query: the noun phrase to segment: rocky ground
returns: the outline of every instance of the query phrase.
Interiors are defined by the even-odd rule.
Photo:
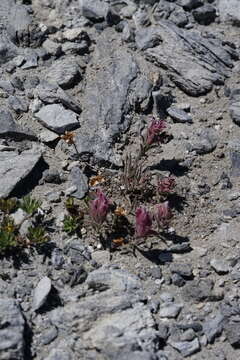
[[[0,198],[21,197],[28,194],[42,201],[41,210],[48,222],[49,242],[41,250],[28,248],[0,256],[0,360],[26,359],[49,360],[109,359],[179,360],[186,357],[193,360],[235,360],[240,358],[240,252],[239,241],[240,189],[240,75],[240,2],[235,0],[0,0]],[[82,199],[92,190],[89,181],[92,175],[102,175],[105,180],[104,191],[122,207],[128,200],[120,193],[121,183],[113,183],[122,169],[125,153],[135,155],[140,131],[147,127],[152,116],[166,120],[169,137],[167,143],[149,150],[146,165],[152,177],[172,174],[176,180],[178,196],[174,200],[174,217],[165,243],[154,236],[141,243],[135,256],[127,244],[109,251],[82,229],[81,236],[69,236],[63,230],[66,197]],[[75,131],[75,144],[69,145],[61,137],[67,131]],[[12,216],[17,222],[19,211]]]

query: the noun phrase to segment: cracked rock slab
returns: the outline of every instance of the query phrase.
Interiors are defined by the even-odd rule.
[[[0,198],[5,198],[10,195],[16,186],[28,176],[37,164],[41,157],[41,153],[35,153],[31,151],[25,151],[20,155],[14,152],[12,153],[0,153],[0,176],[1,180],[0,185]]]
[[[88,153],[98,159],[109,161],[118,163],[113,154],[113,144],[121,134],[127,130],[131,122],[131,111],[136,103],[141,103],[141,106],[145,107],[144,101],[150,92],[151,88],[143,80],[143,76],[135,58],[129,51],[116,40],[110,30],[105,30],[99,38],[95,52],[93,54],[91,66],[88,67],[86,77],[88,79],[82,104],[83,108],[81,116],[81,127],[77,132],[76,145],[80,154]]]
[[[12,299],[0,299],[0,360],[7,360],[14,359],[23,360],[24,358],[24,330],[25,322],[20,309],[17,303]]]
[[[63,134],[65,131],[69,131],[75,129],[80,126],[77,117],[77,115],[73,112],[69,110],[66,110],[62,105],[58,104],[53,104],[51,105],[47,105],[43,107],[36,114],[35,112],[35,116],[42,125],[51,130],[59,134]]]
[[[169,78],[181,89],[186,93],[193,96],[197,96],[205,94],[211,90],[214,84],[223,84],[225,79],[230,76],[231,70],[233,66],[233,60],[238,58],[236,51],[228,45],[226,47],[222,40],[212,37],[203,37],[200,33],[192,31],[191,32],[180,29],[170,22],[162,21],[156,25],[147,27],[137,31],[136,36],[136,43],[138,48],[143,51],[147,59],[153,62],[162,68],[167,69]]]

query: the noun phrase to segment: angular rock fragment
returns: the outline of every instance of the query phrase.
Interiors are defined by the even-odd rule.
[[[112,145],[122,133],[128,129],[131,121],[130,111],[134,104],[140,104],[143,108],[146,106],[144,97],[148,96],[150,88],[147,84],[144,84],[137,62],[132,54],[122,45],[112,39],[112,33],[107,30],[99,37],[97,46],[94,53],[91,67],[89,66],[86,74],[87,82],[83,102],[83,111],[81,115],[81,127],[77,132],[76,145],[80,154],[88,153],[93,155],[98,159],[116,162],[113,156]],[[140,80],[141,86],[137,85]]]
[[[29,130],[22,128],[16,123],[15,122],[10,112],[5,108],[1,108],[0,111],[0,138],[5,138],[5,137],[9,138],[20,139],[32,139],[32,140],[36,139],[36,136]]]
[[[220,17],[221,21],[228,23],[230,23],[237,26],[240,26],[240,2],[237,0],[219,0],[219,9]]]
[[[73,186],[77,186],[76,187],[77,190],[72,193],[72,196],[77,198],[80,199],[84,198],[86,195],[88,191],[88,179],[84,173],[82,172],[80,168],[76,166],[71,169],[70,178],[70,180]]]
[[[25,151],[20,154],[14,152],[12,153],[0,153],[0,179],[1,177],[0,186],[0,198],[4,198],[10,195],[14,188],[28,176],[37,164],[41,157],[42,154],[31,151]]]
[[[51,323],[56,326],[60,337],[65,333],[64,337],[68,343],[70,341],[73,324],[75,333],[81,335],[76,338],[75,345],[75,349],[77,349],[79,358],[84,358],[89,355],[89,348],[93,349],[91,353],[92,358],[97,359],[100,353],[103,359],[153,359],[155,353],[158,349],[158,333],[154,319],[148,307],[142,303],[142,290],[140,280],[125,271],[114,269],[109,268],[101,268],[90,273],[87,280],[88,284],[91,288],[91,295],[79,299],[75,302],[67,303],[64,307],[60,307],[52,311],[50,315]],[[52,343],[55,348],[57,344]]]
[[[18,305],[13,299],[0,299],[0,359],[4,360],[11,359],[17,359],[22,360],[25,358],[24,353],[24,349],[25,345],[24,336],[25,321]]]
[[[147,59],[164,68],[167,69],[169,78],[180,88],[189,95],[196,96],[209,92],[212,88],[213,84],[223,84],[226,77],[230,77],[230,71],[233,66],[233,60],[238,58],[236,51],[230,46],[225,44],[220,40],[214,37],[208,38],[202,36],[196,32],[191,32],[180,29],[170,22],[162,21],[157,25],[153,25],[146,28],[139,29],[136,33],[136,42],[138,49],[143,50]]]
[[[65,91],[55,84],[51,84],[46,81],[43,80],[36,88],[34,94],[36,98],[38,98],[46,104],[51,104],[60,103],[65,106],[64,107],[73,111],[77,113],[77,114],[81,113],[81,108],[80,106],[73,97],[68,96],[68,95]]]
[[[58,84],[58,85],[64,89],[67,89],[73,87],[80,79],[81,78],[80,69],[77,63],[77,62],[70,58],[66,61],[67,60],[59,60],[53,63],[53,64],[48,70],[46,75],[46,79],[50,82]]]
[[[51,290],[51,280],[46,276],[42,278],[37,285],[37,286],[34,291],[33,297],[33,301],[32,306],[33,310],[35,311],[42,307],[44,304]]]
[[[195,340],[189,341],[183,341],[179,342],[169,341],[169,344],[174,348],[180,352],[184,357],[187,357],[195,353],[200,350],[200,346],[198,338],[193,339]]]
[[[62,105],[58,104],[53,104],[51,105],[47,105],[41,108],[35,115],[39,122],[49,129],[59,134],[63,134],[66,131],[72,130],[77,128],[78,126],[79,128],[79,123],[76,114],[69,110],[66,110]]]

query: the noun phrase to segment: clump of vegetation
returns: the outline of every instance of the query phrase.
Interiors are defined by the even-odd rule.
[[[165,143],[167,135],[165,131],[166,127],[165,121],[152,118],[149,125],[145,131],[140,137],[139,147],[134,156],[129,152],[124,156],[123,163],[123,168],[121,172],[111,178],[107,175],[103,174],[93,176],[90,180],[89,185],[92,189],[91,196],[86,197],[79,205],[75,204],[72,198],[67,199],[65,206],[69,213],[65,218],[63,224],[63,228],[68,234],[76,233],[78,228],[84,226],[88,235],[97,235],[97,238],[107,243],[110,238],[110,246],[120,246],[128,242],[137,244],[142,239],[153,236],[162,238],[162,234],[166,233],[173,215],[169,199],[174,194],[176,186],[175,178],[172,176],[165,176],[159,177],[155,185],[152,181],[151,173],[147,169],[148,152],[155,146],[159,146]],[[74,137],[72,133],[64,135],[65,141],[70,144],[74,144]],[[106,195],[111,192],[111,196]]]
[[[39,223],[40,219],[34,215],[41,205],[41,202],[29,196],[25,196],[20,202],[16,199],[12,198],[8,199],[0,199],[0,209],[1,213],[0,220],[0,254],[3,254],[14,249],[15,248],[38,245],[48,241],[48,236],[47,236],[45,228]],[[26,215],[20,224],[16,225],[13,218],[11,213],[19,208],[20,208],[25,211]],[[20,235],[20,229],[23,222],[28,219],[32,219],[32,224],[34,225],[29,226],[26,236],[24,237]]]
[[[20,203],[19,207],[27,213],[27,214],[32,215],[36,212],[41,205],[41,201],[35,199],[30,197],[31,196],[27,195],[20,201]]]

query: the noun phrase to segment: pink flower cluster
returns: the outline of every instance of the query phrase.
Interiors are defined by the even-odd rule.
[[[159,180],[157,185],[157,189],[160,194],[167,194],[172,193],[174,189],[176,184],[175,179],[171,176],[167,176],[169,177],[165,177]]]
[[[136,213],[135,234],[137,238],[146,237],[154,234],[155,233],[153,229],[152,230],[153,219],[155,220],[158,226],[159,227],[163,228],[167,226],[172,216],[172,212],[169,206],[168,200],[163,203],[155,206],[154,214],[152,215],[144,208],[141,207],[137,208]]]
[[[101,225],[105,220],[109,211],[110,207],[110,203],[109,201],[103,192],[99,189],[97,191],[97,196],[90,204],[89,209],[89,213],[92,219],[96,224]]]
[[[146,140],[146,144],[149,146],[156,142],[159,142],[160,140],[160,135],[166,127],[166,122],[163,120],[157,120],[154,118],[153,118],[151,123],[147,130]]]

